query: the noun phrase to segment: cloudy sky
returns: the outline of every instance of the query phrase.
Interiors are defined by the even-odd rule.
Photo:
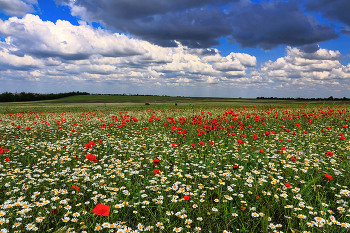
[[[90,93],[131,94],[148,94],[178,96],[242,97],[253,98],[260,96],[269,97],[350,97],[350,0],[344,0],[151,0],[0,0],[0,94],[6,91],[13,92],[56,93],[74,91],[85,91]]]

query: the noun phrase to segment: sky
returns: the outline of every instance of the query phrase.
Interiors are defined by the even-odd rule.
[[[58,93],[75,91],[88,92],[92,94],[127,94],[207,97],[251,98],[262,97],[325,98],[332,96],[337,98],[350,97],[350,0],[162,0],[0,0],[0,93],[6,92]]]

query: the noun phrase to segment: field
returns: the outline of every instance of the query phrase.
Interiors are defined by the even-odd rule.
[[[350,232],[349,186],[350,182],[350,137],[348,133],[350,122],[349,106],[344,104],[278,102],[272,103],[245,100],[229,101],[214,99],[193,102],[180,100],[148,99],[149,105],[144,104],[145,98],[132,103],[71,99],[69,100],[46,101],[34,103],[0,103],[0,169],[0,232],[142,232]]]

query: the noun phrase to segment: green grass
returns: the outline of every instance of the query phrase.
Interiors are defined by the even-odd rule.
[[[349,200],[350,166],[349,127],[349,105],[292,105],[280,102],[276,105],[255,101],[238,106],[233,102],[197,102],[173,104],[161,103],[146,105],[139,103],[15,103],[7,106],[1,105],[0,120],[0,147],[9,151],[1,150],[0,203],[0,230],[27,232],[28,224],[35,224],[36,232],[93,232],[101,228],[101,232],[109,232],[102,224],[118,225],[123,229],[151,228],[149,232],[173,232],[182,228],[182,232],[221,232],[294,232],[349,232],[345,224],[350,222]],[[111,208],[108,216],[97,215],[90,210],[103,203]],[[93,154],[98,159],[96,163],[88,160],[86,154]],[[152,164],[156,157],[161,162],[157,165]],[[325,156],[328,151],[333,153],[332,157]],[[89,141],[94,141],[96,145],[88,146]],[[238,165],[240,169],[234,170],[232,165]],[[339,140],[340,134],[344,136],[346,140]],[[158,168],[161,174],[152,173]],[[52,214],[53,209],[58,209],[57,214]],[[325,174],[331,175],[333,179],[328,179]],[[72,189],[75,184],[80,190]],[[11,160],[5,162],[6,155]],[[292,155],[297,162],[291,161]],[[272,134],[264,136],[267,131]],[[189,196],[189,201],[183,198]]]
[[[241,107],[262,106],[274,105],[281,106],[285,106],[302,105],[306,103],[310,105],[335,106],[348,105],[349,101],[332,101],[292,100],[256,99],[234,98],[193,97],[180,97],[158,96],[128,96],[100,95],[79,95],[75,96],[52,100],[25,102],[0,102],[0,112],[18,112],[30,110],[38,112],[53,111],[79,111],[83,109],[86,110],[95,111],[111,109],[116,109],[126,111],[151,108],[163,109],[168,108],[187,108],[192,109],[197,107],[204,108],[208,108],[212,106],[223,107],[233,107],[237,108]],[[149,105],[144,104],[149,103]]]

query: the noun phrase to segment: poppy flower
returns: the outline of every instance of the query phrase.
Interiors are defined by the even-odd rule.
[[[193,143],[191,143],[191,147],[195,147],[195,144]]]
[[[259,199],[261,197],[257,196],[256,199]]]
[[[159,159],[154,159],[153,162],[154,165],[158,165],[160,163]]]
[[[253,136],[254,139],[258,139],[258,137],[255,133]]]
[[[263,153],[265,151],[261,150],[260,149],[260,153]]]
[[[345,138],[346,137],[342,136],[338,138],[341,140],[345,140]]]
[[[294,155],[293,157],[292,155],[291,160],[292,162],[296,162]]]
[[[103,143],[103,140],[99,140],[98,143]]]
[[[184,198],[184,200],[188,201],[190,198],[189,196],[185,195]]]
[[[87,149],[91,149],[91,144],[89,143],[85,143],[86,150]],[[75,133],[75,130],[74,131]]]
[[[333,153],[330,151],[329,150],[326,154],[326,156],[331,157],[333,156]]]
[[[329,179],[333,179],[331,175],[325,174],[325,177]]]
[[[244,144],[244,141],[240,139],[238,139],[237,142],[239,144]]]
[[[265,132],[265,135],[268,136],[270,135],[270,132]]]
[[[291,188],[291,185],[288,183],[284,183],[284,184],[287,188]]]
[[[6,163],[7,162],[11,160],[8,158],[5,159]]]
[[[94,212],[97,216],[98,215],[108,216],[110,211],[110,207],[107,205],[102,204],[98,204],[94,209],[91,209],[93,213]]]
[[[178,144],[176,143],[172,143],[172,145],[174,148],[178,147]]]
[[[235,170],[239,169],[239,166],[238,165],[234,165],[233,168],[233,170]]]
[[[160,171],[158,169],[154,169],[153,172],[154,175],[159,174],[160,174]]]
[[[86,160],[87,159],[94,162],[95,164],[97,161],[97,160],[96,156],[95,156],[91,154],[87,154],[86,156]]]
[[[75,185],[72,185],[72,188],[78,191],[79,189],[79,187]]]
[[[50,213],[55,214],[58,212],[58,209],[54,209],[54,210]]]
[[[241,205],[241,209],[244,210],[247,208],[242,206]]]
[[[204,144],[204,142],[200,141],[198,144],[203,146]]]

